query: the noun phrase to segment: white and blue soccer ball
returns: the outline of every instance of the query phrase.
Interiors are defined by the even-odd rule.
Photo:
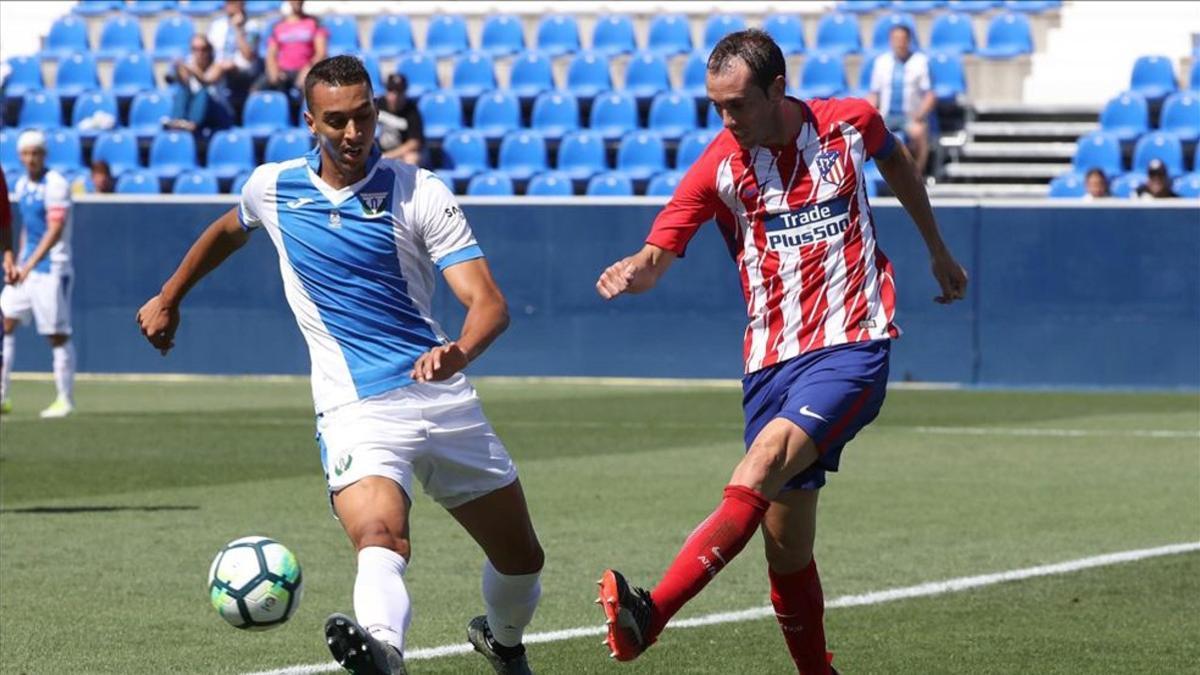
[[[232,541],[222,548],[211,565],[208,577],[208,587],[211,603],[221,617],[236,628],[252,630],[266,630],[283,624],[292,616],[300,604],[303,588],[301,569],[296,557],[290,550],[275,540],[259,536],[249,536]]]

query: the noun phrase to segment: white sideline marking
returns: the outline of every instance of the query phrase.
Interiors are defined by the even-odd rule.
[[[914,426],[900,428],[916,433],[955,435],[1043,436],[1076,438],[1083,437],[1124,437],[1147,438],[1200,438],[1200,431],[1188,430],[1122,429],[1075,429],[1016,427],[965,427],[943,426]],[[880,428],[887,429],[886,425]]]
[[[875,605],[898,600],[932,596],[963,591],[1013,581],[1070,573],[1092,568],[1126,563],[1151,558],[1200,551],[1200,542],[1187,542],[1152,548],[1125,551],[1003,572],[963,577],[854,595],[841,596],[825,603],[827,609]],[[774,612],[772,607],[766,606],[732,612],[716,613],[693,618],[671,621],[668,626],[675,629],[754,620],[772,616]],[[554,642],[583,637],[604,635],[604,626],[587,626],[525,635],[525,643],[530,644]],[[469,644],[454,644],[430,648],[410,650],[405,656],[406,660],[423,660],[468,653],[473,650]],[[247,675],[307,675],[340,671],[341,667],[334,662],[302,665],[252,673]]]

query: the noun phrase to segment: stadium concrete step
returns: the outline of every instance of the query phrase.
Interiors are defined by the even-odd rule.
[[[1052,159],[1056,160],[1071,159],[1074,155],[1076,148],[1075,143],[1066,143],[990,142],[968,141],[962,145],[960,152],[963,158],[976,159],[1032,159],[1043,160]]]
[[[1073,141],[1080,136],[1098,128],[1097,122],[1068,122],[1052,121],[1030,122],[990,121],[974,121],[967,124],[967,132],[972,138],[987,137],[1027,138],[1036,137],[1068,138]]]
[[[993,199],[991,198],[1018,199],[1044,198],[1049,190],[1045,184],[966,183],[938,183],[928,188],[928,193],[932,199],[973,198]]]
[[[953,162],[944,168],[946,177],[952,180],[969,179],[979,182],[990,182],[996,179],[1005,180],[1038,181],[1045,182],[1071,168],[1070,163],[1001,163]]]

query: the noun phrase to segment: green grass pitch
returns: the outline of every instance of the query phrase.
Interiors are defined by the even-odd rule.
[[[0,673],[239,673],[328,662],[320,628],[327,613],[350,610],[354,556],[327,507],[306,382],[231,380],[188,382],[82,381],[78,386],[79,415],[60,421],[36,420],[36,411],[53,398],[50,382],[21,380],[14,385],[15,413],[0,420]],[[828,598],[1200,539],[1200,398],[1193,394],[1050,393],[895,390],[879,419],[848,448],[822,499],[817,552]],[[542,604],[530,631],[541,632],[600,624],[593,581],[604,566],[615,565],[640,584],[654,582],[691,528],[711,511],[741,451],[740,393],[733,387],[616,385],[482,381],[484,407],[518,463],[547,557]],[[842,673],[1188,673],[1200,659],[1200,553],[1193,552],[929,597],[828,611],[828,637]],[[540,673],[786,673],[791,668],[773,618],[666,631],[658,645],[633,664],[612,663],[594,636],[532,646],[531,663]],[[414,556],[407,578],[415,605],[410,650],[462,643],[466,621],[480,610],[478,579],[482,556],[437,505],[417,494],[412,533]],[[228,540],[254,533],[274,537],[291,547],[302,563],[307,593],[293,621],[266,634],[237,631],[223,623],[208,604],[204,584],[211,557]],[[769,600],[758,538],[680,617],[763,607]],[[471,654],[411,662],[412,673],[487,673],[483,659]]]

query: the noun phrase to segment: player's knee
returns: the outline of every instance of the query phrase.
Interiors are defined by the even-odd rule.
[[[408,537],[390,527],[385,522],[374,522],[366,525],[355,532],[353,539],[357,551],[370,547],[379,547],[388,549],[395,552],[411,562],[411,545]]]
[[[808,565],[812,558],[812,542],[797,532],[768,533],[764,532],[764,538],[765,552],[768,564],[773,571],[780,573],[789,573],[802,569]]]
[[[759,438],[754,441],[735,471],[733,482],[752,486],[760,485],[770,477],[782,470],[786,462],[786,448],[784,443],[775,438]]]

